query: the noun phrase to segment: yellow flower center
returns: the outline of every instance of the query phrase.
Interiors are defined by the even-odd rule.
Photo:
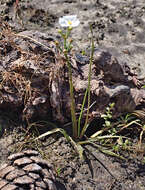
[[[72,25],[72,22],[70,21],[67,22],[69,23],[67,24]]]

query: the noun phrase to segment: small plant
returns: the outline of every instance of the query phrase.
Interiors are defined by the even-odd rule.
[[[61,172],[61,168],[57,168],[56,171],[58,178],[60,176]]]
[[[66,28],[65,32],[62,32],[62,30],[59,30],[59,32],[63,40],[63,47],[59,47],[58,45],[59,50],[63,53],[67,63],[69,78],[70,93],[71,103],[71,113],[72,123],[73,135],[74,139],[80,139],[83,137],[88,126],[88,121],[90,102],[90,89],[91,73],[91,69],[93,61],[94,47],[93,34],[91,26],[90,25],[90,30],[92,35],[91,44],[91,51],[89,67],[88,80],[88,86],[85,93],[82,105],[80,114],[78,120],[77,120],[76,116],[75,103],[74,92],[72,78],[72,71],[71,64],[69,58],[69,53],[70,53],[73,46],[72,45],[72,40],[69,40],[69,38],[72,28],[78,26],[80,23],[80,21],[78,20],[76,15],[71,15],[73,16],[65,16],[59,19],[59,23],[62,27]],[[83,127],[81,131],[81,125],[82,115],[84,110],[84,106],[86,102],[87,99],[88,104],[86,118],[86,119]],[[88,100],[87,98],[88,96]]]
[[[115,104],[116,103],[110,103],[108,107],[106,109],[106,113],[101,115],[102,118],[104,118],[105,122],[106,123],[102,126],[106,127],[110,127],[111,126],[111,122],[110,119],[112,119],[112,110]]]
[[[92,63],[93,65],[94,46],[93,33],[92,28],[90,25],[91,37],[91,49],[89,65],[88,81],[88,85],[84,95],[80,113],[78,119],[76,116],[75,104],[74,91],[72,77],[72,70],[71,63],[69,58],[71,53],[72,47],[72,40],[69,40],[70,35],[72,28],[78,26],[80,22],[79,21],[76,15],[71,15],[73,16],[63,16],[65,17],[59,19],[59,24],[63,27],[65,27],[65,31],[59,30],[59,34],[60,34],[63,40],[63,46],[59,46],[59,42],[56,43],[57,46],[59,51],[64,55],[68,69],[69,81],[70,92],[71,104],[71,112],[72,124],[73,138],[67,134],[65,130],[61,128],[57,128],[57,127],[52,130],[45,133],[39,136],[36,140],[52,134],[57,133],[59,132],[63,134],[67,140],[71,143],[77,152],[78,152],[81,159],[83,158],[83,153],[84,149],[82,145],[87,144],[95,145],[98,149],[104,153],[114,156],[119,156],[114,153],[110,151],[105,148],[103,148],[99,145],[95,144],[96,141],[99,141],[103,139],[119,138],[119,136],[104,135],[103,137],[102,132],[104,131],[100,131],[96,133],[89,138],[85,136],[86,131],[89,126],[89,118],[90,98],[90,89],[91,73]],[[111,118],[112,111],[114,104],[110,104],[110,108],[107,108],[106,117],[104,114],[104,118],[107,126],[109,123],[108,118]],[[87,101],[87,112],[83,127],[82,125],[81,127],[85,104]],[[82,141],[84,136],[86,140]]]
[[[84,150],[83,145],[88,144],[92,145],[102,152],[106,154],[124,159],[123,157],[118,154],[121,148],[122,149],[126,150],[130,144],[129,138],[124,136],[120,135],[122,130],[135,124],[139,126],[141,125],[138,119],[133,119],[132,121],[130,114],[126,115],[124,119],[122,116],[118,122],[112,122],[112,115],[115,103],[110,103],[108,107],[106,108],[106,112],[101,116],[104,120],[104,124],[101,129],[89,137],[85,135],[88,127],[90,126],[89,121],[90,96],[91,67],[92,68],[94,52],[94,44],[92,27],[90,25],[91,37],[91,51],[89,65],[88,81],[88,85],[84,95],[80,113],[77,119],[76,114],[76,109],[73,83],[72,76],[72,68],[70,59],[71,51],[73,47],[72,42],[70,39],[70,35],[73,27],[79,26],[80,21],[78,20],[76,15],[71,16],[66,16],[59,19],[59,24],[66,29],[62,30],[59,30],[59,34],[60,34],[63,40],[63,45],[59,45],[59,41],[56,44],[60,52],[64,57],[67,65],[68,71],[70,96],[71,100],[71,109],[72,129],[73,133],[72,137],[68,135],[66,131],[62,128],[54,127],[53,125],[53,129],[37,137],[35,140],[40,139],[47,136],[58,132],[62,133],[65,137],[72,145],[79,154],[79,155],[82,160]],[[82,121],[85,105],[87,101],[87,112],[83,127],[82,125]],[[141,142],[144,133],[144,127],[140,135],[140,140]],[[51,123],[48,124],[51,125]]]
[[[62,30],[59,30],[59,32],[61,36],[62,37],[64,42],[63,43],[63,47],[59,47],[62,53],[63,52],[67,63],[69,78],[70,93],[71,103],[71,114],[72,122],[73,134],[74,138],[77,138],[77,121],[75,113],[75,103],[74,92],[72,78],[72,71],[71,64],[69,58],[69,54],[72,48],[72,40],[68,41],[69,36],[72,29],[72,27],[74,27],[78,26],[80,22],[79,21],[76,15],[71,15],[73,16],[66,16],[62,18],[59,19],[59,23],[62,27],[66,27],[67,28],[65,33],[62,32]]]

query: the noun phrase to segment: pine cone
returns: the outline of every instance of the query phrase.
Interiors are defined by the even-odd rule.
[[[22,152],[10,155],[8,158],[8,163],[3,165],[0,169],[0,189],[3,190],[57,190],[56,186],[55,185],[55,178],[52,165],[51,165],[45,160],[44,160],[40,157],[38,152],[33,150],[27,150]]]

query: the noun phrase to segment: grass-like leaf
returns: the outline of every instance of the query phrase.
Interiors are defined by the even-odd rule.
[[[83,152],[84,150],[82,146],[76,142],[68,135],[64,129],[60,128],[56,128],[52,130],[45,133],[41,135],[34,139],[37,140],[38,140],[45,137],[59,132],[65,137],[67,141],[71,143],[71,144],[78,154],[81,160],[82,158],[83,160]]]

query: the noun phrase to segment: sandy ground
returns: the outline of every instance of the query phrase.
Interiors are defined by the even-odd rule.
[[[144,36],[145,24],[145,11],[144,0],[140,0],[136,1],[130,0],[119,1],[111,0],[106,1],[104,0],[100,1],[94,0],[48,0],[50,1],[44,0],[32,0],[30,1],[26,0],[24,1],[20,1],[19,6],[19,18],[16,19],[14,16],[14,11],[12,6],[9,7],[9,10],[4,11],[11,11],[10,20],[7,18],[12,24],[16,30],[25,30],[29,29],[40,30],[50,34],[54,36],[59,37],[57,30],[60,29],[58,22],[59,17],[66,15],[71,15],[76,14],[80,21],[80,25],[73,30],[72,38],[74,39],[75,43],[75,49],[82,50],[86,50],[90,47],[89,36],[90,38],[89,24],[92,23],[94,32],[94,39],[96,43],[96,47],[98,46],[107,49],[111,52],[117,57],[120,62],[127,62],[138,76],[143,80],[145,77],[145,62],[144,64],[145,56],[144,52],[145,50],[145,40]]]

